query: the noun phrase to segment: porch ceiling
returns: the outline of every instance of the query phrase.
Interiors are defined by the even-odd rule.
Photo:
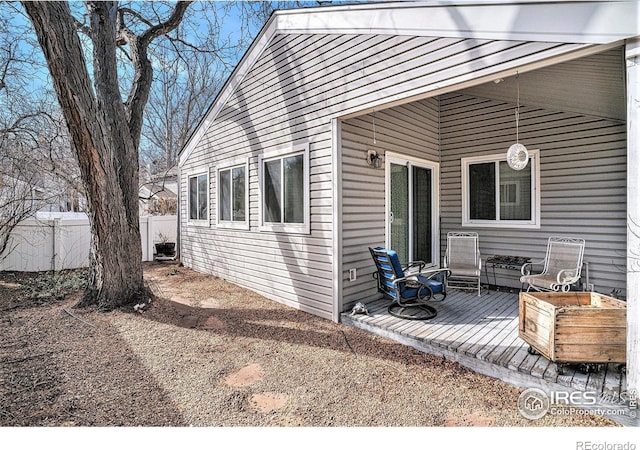
[[[516,103],[517,92],[519,88],[521,106],[539,107],[554,111],[568,112],[610,120],[625,121],[627,116],[625,95],[626,91],[624,69],[624,46],[607,46],[598,52],[594,46],[587,53],[583,50],[576,52],[577,57],[570,54],[561,55],[561,61],[554,64],[549,61],[536,63],[534,69],[526,66],[487,78],[472,79],[459,85],[441,89],[427,94],[377,105],[358,111],[351,111],[341,117],[343,120],[361,116],[442,95],[453,93],[460,93],[480,98]],[[518,76],[519,86],[515,85]]]
[[[460,91],[473,96],[516,103],[516,94],[519,88],[521,105],[545,108],[551,110],[570,112],[591,116],[622,121],[626,120],[625,77],[624,47],[619,47],[612,50],[547,67],[519,75],[519,86],[516,86],[516,77],[507,77]]]

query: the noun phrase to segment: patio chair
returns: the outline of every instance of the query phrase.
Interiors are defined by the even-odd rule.
[[[426,302],[430,301],[442,301],[446,296],[446,290],[441,279],[445,276],[445,270],[441,269],[425,270],[425,263],[421,261],[411,262],[403,267],[396,252],[392,250],[380,247],[369,248],[377,269],[373,275],[377,280],[378,290],[393,301],[388,308],[388,312],[395,317],[412,320],[426,320],[437,316],[437,310]]]
[[[568,292],[572,284],[580,280],[585,243],[584,239],[568,237],[549,237],[547,247],[546,255],[544,260],[524,264],[521,269],[521,282],[527,285],[527,293],[531,288],[537,291]],[[542,272],[535,274],[531,273],[533,265],[543,266]]]
[[[465,290],[477,291],[477,295],[481,296],[481,286],[480,282],[481,270],[481,258],[479,248],[479,240],[477,232],[449,232],[447,235],[447,246],[444,259],[444,268],[448,270],[449,274],[446,278],[446,288],[460,289]]]

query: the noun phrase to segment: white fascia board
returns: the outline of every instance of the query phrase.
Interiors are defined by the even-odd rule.
[[[543,2],[449,2],[405,2],[401,3],[356,5],[348,8],[323,8],[317,11],[288,13],[279,16],[279,30],[287,33],[350,34],[383,34],[524,41],[593,44],[604,44],[638,35],[640,3],[636,0],[630,1]]]

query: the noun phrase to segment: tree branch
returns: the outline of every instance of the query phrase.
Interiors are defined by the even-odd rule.
[[[148,46],[152,40],[173,30],[179,25],[191,1],[180,1],[176,5],[172,14],[166,21],[149,28],[142,35],[138,37],[124,26],[123,15],[119,14],[119,24],[121,28],[119,34],[130,45],[131,51],[130,55],[134,66],[135,74],[129,95],[125,104],[129,126],[136,148],[139,146],[143,119],[144,108],[148,99],[153,76],[153,68],[147,56]]]
[[[180,23],[188,7],[193,1],[179,1],[176,5],[172,14],[166,21],[151,27],[141,35],[141,40],[146,43],[146,45],[154,39],[175,29]]]
[[[124,15],[129,14],[136,18],[149,27],[153,27],[155,25],[145,18],[138,12],[126,7],[121,7],[118,11],[120,24],[125,28],[124,21]]]

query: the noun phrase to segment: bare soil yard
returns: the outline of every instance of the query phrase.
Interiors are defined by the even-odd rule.
[[[215,277],[200,274],[172,263],[151,263],[145,266],[145,277],[157,297],[140,309],[130,308],[107,313],[73,307],[81,294],[72,283],[54,291],[51,275],[38,285],[36,275],[0,273],[0,426],[90,426],[224,426],[300,426],[329,427],[382,426],[615,426],[613,421],[590,415],[549,416],[533,422],[522,417],[516,408],[520,390],[497,380],[477,374],[453,362],[426,354],[360,330],[327,321],[268,300]]]

